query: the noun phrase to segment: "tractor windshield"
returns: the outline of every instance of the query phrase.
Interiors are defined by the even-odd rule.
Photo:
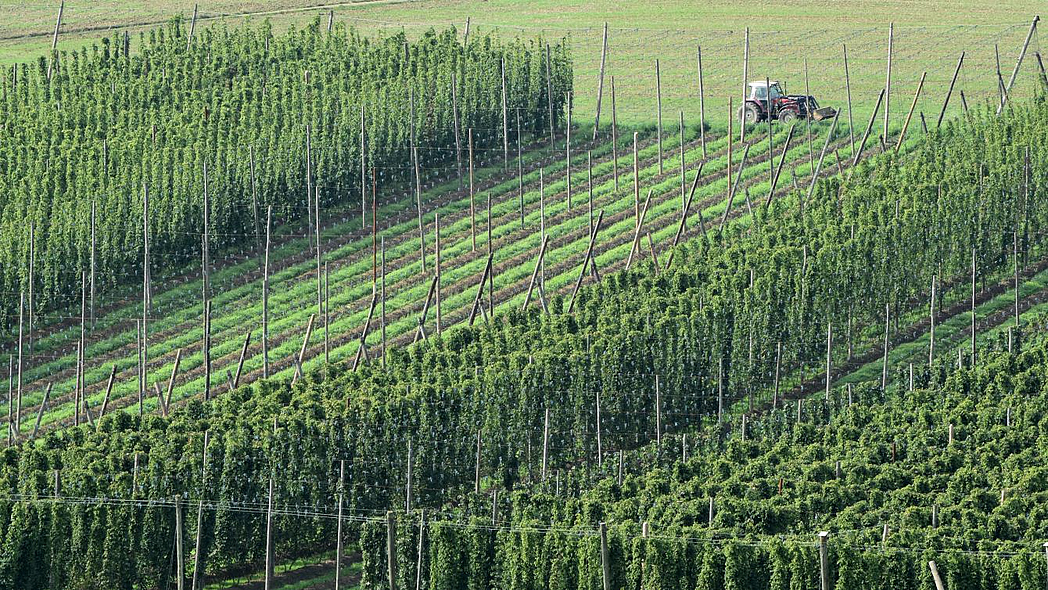
[[[772,99],[781,98],[782,94],[778,85],[779,84],[773,84],[770,88],[771,95]]]
[[[767,99],[768,89],[766,86],[760,85],[762,86],[754,86],[753,98],[759,100],[763,100]]]

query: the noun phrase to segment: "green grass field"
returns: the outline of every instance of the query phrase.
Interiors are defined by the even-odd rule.
[[[893,78],[889,109],[893,125],[901,125],[923,71],[928,75],[918,109],[934,122],[961,50],[968,52],[958,82],[970,105],[996,97],[995,44],[999,46],[1004,76],[1007,80],[1037,6],[1028,2],[1008,0],[991,4],[886,0],[875,2],[788,1],[771,5],[755,0],[700,6],[686,0],[663,0],[644,4],[593,0],[569,5],[553,0],[467,2],[462,0],[387,0],[332,3],[303,0],[283,0],[274,3],[218,1],[200,4],[201,26],[223,23],[230,26],[269,18],[278,27],[297,26],[333,11],[337,22],[345,22],[368,34],[389,34],[402,30],[413,36],[431,27],[455,26],[462,31],[469,16],[472,34],[570,37],[576,66],[575,114],[582,121],[594,119],[603,21],[610,25],[604,109],[610,109],[610,77],[614,75],[620,122],[649,123],[656,121],[655,59],[660,61],[664,119],[670,124],[681,110],[689,122],[699,118],[697,47],[702,46],[707,118],[717,127],[725,125],[728,97],[742,98],[744,29],[750,27],[749,79],[782,79],[791,93],[803,91],[806,60],[810,90],[823,104],[844,108],[847,102],[842,46],[847,43],[855,125],[862,126],[886,80],[888,23],[895,22]],[[88,4],[72,1],[66,5],[60,48],[71,49],[90,42],[110,29],[128,28],[134,31],[177,14],[191,15],[193,3],[186,0],[152,0],[130,7],[125,3],[105,0]],[[48,50],[58,4],[0,4],[0,63],[27,60]],[[1029,56],[1011,96],[1029,96],[1035,91],[1037,66],[1032,53],[1042,51],[1036,35]],[[955,94],[949,114],[960,112],[961,105]]]

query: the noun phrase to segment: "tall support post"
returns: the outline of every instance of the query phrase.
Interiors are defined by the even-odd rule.
[[[834,116],[831,126],[828,133],[816,167],[814,168],[811,183],[805,200],[810,201],[813,195],[814,189],[817,182],[819,173],[822,165],[829,145],[833,137],[837,124],[840,112],[838,111]]]
[[[885,90],[882,89],[867,127],[860,142],[860,144],[853,156],[852,166],[857,165],[859,159],[864,149],[870,134],[878,112],[885,95]]]
[[[608,24],[606,20],[603,29],[602,49],[598,79],[598,87],[597,92],[595,122],[592,141],[596,141],[599,128],[604,80],[606,61],[608,46]]]
[[[849,129],[850,145],[853,153],[855,149],[855,142],[853,116],[852,99],[850,83],[850,73],[849,69],[847,48],[846,44],[843,44],[844,66],[846,78],[846,89],[848,105],[848,115]]]
[[[1011,91],[1022,63],[1027,51],[1033,35],[1036,30],[1037,25],[1039,21],[1039,16],[1036,16],[1031,24],[1030,28],[1026,37],[1015,66],[1008,82],[1004,89],[1004,100],[997,110],[998,116],[1003,109],[1007,100],[1008,95]]]
[[[205,579],[204,572],[205,566],[203,546],[203,499],[201,498],[198,503],[194,557],[194,567],[192,581],[192,590],[203,590],[205,586]],[[203,496],[206,486],[207,464],[207,449],[209,438],[209,431],[205,431],[203,450],[203,464],[201,474],[201,496]]]
[[[615,81],[614,76],[611,76],[611,90],[612,112],[612,147],[613,167],[614,189],[617,194],[619,188],[618,161],[618,143],[617,120],[616,98],[615,87]]]
[[[503,140],[504,154],[504,169],[508,167],[508,123],[507,100],[506,73],[505,58],[503,57],[501,61],[501,81],[502,103]]]
[[[189,33],[187,37],[187,44],[186,46],[187,52],[191,46],[195,30],[195,24],[197,19],[198,13],[198,6],[195,2],[191,20]]]
[[[64,0],[60,3],[60,7],[53,35],[52,43],[47,73],[47,79],[51,80],[57,58],[57,44],[61,25],[64,11]]]
[[[345,482],[345,461],[340,459],[340,471],[338,493],[338,503],[336,533],[336,547],[334,571],[334,588],[338,590],[340,586],[341,565],[343,552],[343,534],[342,530],[343,524],[343,513]]]
[[[268,344],[269,335],[268,326],[268,302],[269,280],[269,257],[271,238],[272,206],[270,205],[267,209],[265,246],[264,265],[262,289],[262,305],[263,309],[262,322],[262,343],[263,365],[263,377],[269,378],[269,367]]]
[[[387,511],[386,517],[387,533],[387,570],[389,586],[389,590],[396,590],[396,545],[395,541],[396,537],[394,514],[392,511]]]
[[[702,149],[702,157],[706,159],[707,153],[705,131],[705,119],[704,96],[704,84],[702,63],[701,50],[701,46],[697,47],[697,62],[699,89],[700,123],[700,141]]]
[[[741,105],[745,105],[745,101],[747,97],[748,68],[749,54],[749,28],[746,26],[744,36],[744,44],[743,67],[742,83],[743,91]],[[744,142],[746,134],[745,116],[740,116],[740,142]]]
[[[273,493],[274,485],[272,475],[269,479],[267,508],[266,515],[266,539],[265,544],[266,548],[264,590],[272,590],[275,588],[273,581],[275,565],[275,547],[273,541]]]
[[[602,570],[603,590],[611,590],[610,560],[607,533],[607,528],[605,522],[599,522],[600,543]]]
[[[937,566],[935,561],[929,561],[928,563],[933,579],[933,581],[936,587],[936,590],[945,590],[945,587],[938,571]]]
[[[733,155],[732,151],[733,143],[733,136],[732,123],[734,118],[733,109],[733,98],[729,96],[728,110],[729,110],[727,139],[728,143],[727,148],[727,182],[726,186],[728,192],[727,196],[729,200],[732,195],[732,191]],[[727,208],[725,214],[725,221],[727,216]]]
[[[661,82],[660,61],[656,58],[655,63],[657,110],[657,136],[658,152],[659,174],[663,174],[663,147],[662,143],[663,139],[662,111],[661,90]]]
[[[882,370],[882,375],[881,384],[882,390],[886,389],[888,374],[888,361],[889,339],[889,324],[890,320],[889,311],[889,303],[885,302],[885,323],[884,344]]]
[[[904,123],[903,128],[898,139],[894,150],[897,155],[907,131],[925,81],[927,72],[925,70],[922,74],[912,103]]]
[[[886,90],[884,102],[884,110],[883,137],[886,142],[889,134],[890,99],[891,87],[891,79],[893,50],[894,24],[892,21],[889,26],[887,65],[886,78]]]
[[[818,534],[819,540],[819,546],[821,590],[831,590],[828,557],[828,550],[827,543],[830,532],[823,531]]]
[[[936,124],[936,129],[940,126],[942,122],[954,88],[966,53],[962,51],[951,80],[945,100]]]
[[[766,117],[767,125],[767,133],[769,146],[768,149],[768,155],[769,175],[774,176],[774,136],[773,132],[772,117]],[[766,77],[765,82],[767,88],[770,88],[770,78]]]
[[[475,201],[473,140],[473,129],[469,128],[467,132],[468,138],[468,153],[469,185],[470,209],[472,250],[476,251],[476,224]]]
[[[176,565],[176,580],[178,590],[183,590],[185,578],[184,567],[183,542],[183,518],[181,500],[181,496],[176,495],[174,498],[174,508],[176,520],[175,535]]]

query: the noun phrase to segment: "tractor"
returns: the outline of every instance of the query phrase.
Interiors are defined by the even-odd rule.
[[[749,95],[744,104],[739,110],[739,118],[747,124],[753,124],[770,118],[788,124],[803,117],[807,117],[814,121],[818,121],[835,116],[836,112],[832,107],[820,108],[814,96],[798,95],[786,95],[779,83],[775,81],[769,82],[760,81],[748,83]]]

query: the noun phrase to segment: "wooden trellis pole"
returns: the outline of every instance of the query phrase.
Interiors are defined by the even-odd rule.
[[[537,279],[548,244],[549,240],[548,236],[543,237],[539,253],[537,257],[535,267],[533,271],[526,294],[525,301],[522,306],[522,311],[526,309],[530,301],[533,290],[536,284]],[[545,309],[545,305],[543,301],[543,306]]]
[[[834,116],[832,123],[823,146],[817,166],[814,171],[805,201],[810,201],[812,197],[827,150],[835,132],[840,112],[838,111]],[[802,205],[802,212],[803,210],[803,203]]]
[[[1011,90],[1015,81],[1023,60],[1025,56],[1039,20],[1039,16],[1035,16],[1024,42],[1015,66],[1008,82],[1004,89],[1004,99],[997,111],[998,116],[1003,109],[1007,100],[1008,94]]]
[[[729,191],[727,205],[720,224],[720,231],[724,230],[729,213],[743,173],[751,144],[746,144],[743,155],[739,165],[739,170],[736,176],[734,184],[729,187]]]
[[[685,141],[684,120],[682,109],[679,113],[679,133],[680,137],[679,141],[680,167],[680,184],[682,211],[685,204],[686,198],[686,184]]]
[[[238,386],[242,373],[244,363],[250,342],[251,336],[251,331],[249,330],[246,334],[244,342],[240,353],[236,371],[232,383],[232,388],[235,390]]]
[[[904,123],[903,128],[898,139],[894,150],[897,155],[907,131],[914,111],[915,110],[927,73],[925,70],[922,74],[912,103]]]
[[[604,214],[603,208],[599,213],[594,230],[590,237],[590,241],[587,250],[583,265],[573,290],[571,299],[569,305],[568,313],[571,313],[573,310],[577,293],[585,276],[587,267],[591,261],[592,253],[597,235],[600,229]]]
[[[662,144],[663,136],[662,113],[661,88],[660,60],[656,59],[655,64],[657,116],[657,135],[659,172],[660,176],[663,172],[663,148]]]
[[[38,414],[31,437],[31,439],[35,440],[41,423],[42,417],[46,411],[53,383],[48,383],[39,409]]]
[[[111,368],[111,373],[108,380],[102,404],[100,407],[98,423],[105,414],[114,383],[117,370],[115,364]]]
[[[342,530],[343,522],[343,510],[345,486],[345,461],[340,459],[340,472],[338,490],[338,506],[336,531],[336,548],[334,570],[334,574],[335,582],[334,586],[336,590],[340,587],[341,566],[343,551],[343,534]]]
[[[427,339],[427,335],[424,326],[430,305],[435,291],[439,282],[439,278],[436,274],[432,279],[423,308],[418,320],[418,324],[413,342],[418,342],[420,338],[424,340]]]
[[[141,345],[142,385],[144,390],[147,377],[148,351],[148,315],[150,307],[150,293],[149,230],[149,196],[148,185],[143,181],[143,283],[142,300]]]
[[[974,367],[976,360],[976,341],[977,337],[976,324],[977,315],[976,308],[976,280],[977,276],[976,255],[976,248],[972,247],[972,272],[971,291],[972,295],[971,300],[971,348],[971,366]]]
[[[852,167],[856,166],[859,159],[864,149],[870,134],[881,104],[885,96],[885,90],[882,89],[867,127],[860,142],[859,148],[855,151],[852,163]]]
[[[483,303],[483,297],[484,287],[487,282],[492,267],[493,253],[489,253],[483,274],[480,282],[478,286],[478,290],[468,319],[468,325],[472,326],[475,318],[478,307],[483,316],[485,313]]]
[[[90,231],[91,237],[90,264],[90,320],[92,328],[96,326],[95,306],[96,284],[96,201],[92,199],[91,208],[91,224]]]
[[[631,266],[635,254],[638,248],[645,217],[650,204],[653,191],[654,190],[650,188],[636,225],[633,239],[631,245],[631,249],[627,259],[625,268],[628,270]]]
[[[592,141],[596,141],[599,128],[604,80],[606,61],[608,46],[608,24],[605,20],[603,30],[602,48],[598,80],[598,82],[595,122]]]
[[[779,162],[774,173],[771,178],[769,193],[764,205],[764,210],[767,211],[774,196],[778,180],[785,162],[786,155],[789,149],[795,130],[796,124],[792,124],[790,128],[780,156]]]
[[[308,344],[313,328],[316,317],[316,314],[311,314],[307,326],[306,330],[300,350],[295,360],[296,368],[294,376],[292,380],[292,386],[294,385],[298,378],[304,375],[304,371],[303,366],[304,358]]]
[[[541,479],[544,483],[547,479],[548,467],[548,449],[549,437],[550,415],[550,411],[548,407],[544,411],[543,442],[543,448],[541,474]]]
[[[187,43],[186,47],[187,51],[191,46],[195,30],[195,26],[198,14],[198,6],[195,2],[190,27],[189,33],[187,37]]]
[[[936,129],[940,126],[942,122],[954,88],[966,53],[962,51],[951,80],[945,100],[936,124]]]
[[[667,271],[672,263],[677,244],[686,227],[686,221],[696,189],[704,167],[705,160],[700,161],[698,169],[682,211],[681,218],[677,231],[671,244],[665,267]],[[700,230],[704,238],[706,237],[704,222],[701,211],[698,211]]]
[[[936,316],[935,312],[936,292],[936,276],[933,274],[931,285],[931,296],[929,304],[930,309],[929,314],[929,323],[930,327],[929,334],[929,352],[928,359],[929,369],[932,367],[934,359],[935,333],[935,322]]]
[[[57,44],[62,21],[64,12],[64,0],[60,4],[60,8],[58,14],[54,31],[47,73],[47,79],[50,81],[52,77],[53,70],[57,61]]]
[[[809,162],[812,175],[814,176],[814,159],[813,140],[811,124],[811,120],[812,118],[810,109],[811,105],[806,98],[806,114],[805,119],[807,130],[809,153]],[[806,96],[811,96],[808,72],[808,63],[806,57],[804,61],[805,87]]]
[[[381,240],[381,252],[382,272],[380,288],[381,304],[381,333],[382,347],[381,351],[383,368],[385,367],[386,357],[386,312],[385,308],[386,300],[385,289],[386,267],[385,260],[384,235]]]
[[[273,539],[273,492],[274,484],[272,476],[269,478],[267,507],[266,516],[266,546],[265,569],[264,590],[271,590],[273,587],[273,581],[275,566],[275,545]]]
[[[367,351],[366,340],[370,328],[370,324],[375,312],[377,292],[373,288],[373,293],[368,314],[359,341],[358,350],[355,356],[353,366],[353,370],[355,371],[362,357],[366,361],[370,362]]]

